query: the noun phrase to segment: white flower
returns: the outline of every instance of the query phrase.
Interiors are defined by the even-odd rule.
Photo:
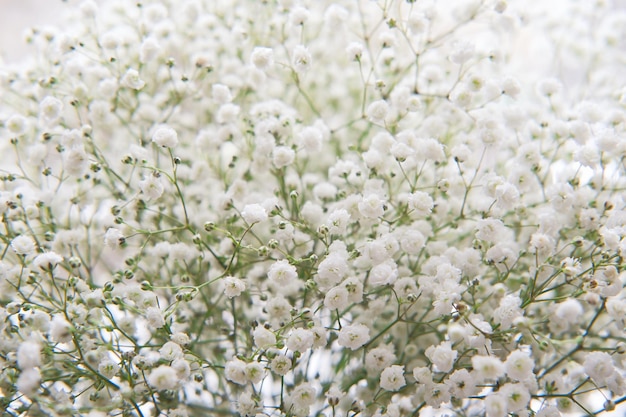
[[[273,297],[268,300],[265,307],[271,323],[273,327],[282,326],[281,322],[282,323],[290,318],[292,307],[286,299],[281,296]]]
[[[578,300],[574,299],[569,299],[561,303],[558,303],[555,310],[555,316],[560,320],[566,324],[573,324],[578,322],[583,314],[584,310],[581,304]]]
[[[246,288],[245,282],[243,280],[230,276],[223,278],[224,288],[224,293],[227,297],[232,298],[239,296]]]
[[[296,73],[300,74],[306,72],[311,67],[312,57],[309,51],[305,46],[301,45],[297,45],[293,50],[292,61],[293,67]]]
[[[278,375],[285,376],[291,369],[291,359],[284,355],[280,354],[272,358],[270,365],[271,370]]]
[[[304,352],[310,348],[313,344],[313,340],[314,340],[312,332],[310,330],[302,328],[293,329],[286,342],[286,346],[289,350],[293,351]]]
[[[400,239],[400,246],[402,250],[411,255],[417,255],[420,253],[426,242],[426,237],[418,230],[411,229],[407,229],[402,235]]]
[[[148,322],[149,326],[155,329],[162,328],[165,324],[165,319],[161,310],[157,307],[148,307],[146,310],[145,316]]]
[[[425,353],[432,363],[437,367],[438,371],[447,373],[451,371],[458,354],[457,350],[451,350],[451,342],[443,342],[436,346],[430,346],[427,348]]]
[[[147,37],[142,43],[140,47],[140,55],[139,53],[140,62],[145,64],[152,60],[156,58],[161,49],[161,48],[157,40],[153,37]]]
[[[243,417],[253,417],[257,415],[258,411],[258,406],[256,402],[253,398],[252,393],[245,391],[240,394],[238,398],[237,405],[237,410],[239,414]]]
[[[453,50],[450,55],[450,59],[453,63],[461,65],[470,59],[474,54],[474,45],[469,42],[465,41],[456,41],[453,46]]]
[[[338,334],[338,342],[340,346],[346,347],[354,350],[358,349],[364,345],[370,340],[369,329],[368,327],[364,325],[359,323],[359,324],[350,325],[342,327]]]
[[[458,398],[465,398],[472,395],[476,395],[479,391],[479,389],[476,385],[476,382],[470,373],[465,369],[461,369],[454,371],[445,382],[446,385],[450,387],[450,391],[453,397]]]
[[[307,152],[312,153],[319,152],[322,146],[323,138],[322,132],[316,127],[306,127],[297,135],[298,144],[304,148]]]
[[[487,242],[496,242],[501,234],[505,227],[502,221],[499,219],[488,217],[490,218],[479,219],[476,226],[476,230],[475,237],[478,239],[483,240]]]
[[[11,242],[11,247],[16,254],[25,256],[33,254],[36,250],[36,244],[32,237],[25,235],[21,235],[14,238]]]
[[[406,381],[404,375],[404,366],[397,365],[393,365],[384,369],[381,374],[380,379],[380,387],[388,391],[396,391],[406,385]]]
[[[63,257],[54,252],[50,251],[39,255],[33,260],[33,264],[38,267],[42,269],[51,269],[55,267],[59,263],[63,261]]]
[[[251,225],[255,223],[266,221],[268,217],[266,210],[259,204],[249,204],[244,207],[241,213],[244,220],[247,223]]]
[[[392,284],[396,281],[398,274],[397,266],[395,262],[391,259],[386,261],[375,266],[370,270],[369,275],[369,283],[373,286],[380,286],[385,285]]]
[[[18,367],[22,370],[33,368],[41,365],[42,361],[41,356],[41,345],[36,341],[26,340],[20,344],[17,350],[17,361]]]
[[[348,297],[349,296],[348,291],[345,286],[337,286],[330,289],[326,294],[324,300],[324,304],[326,308],[333,310],[343,310],[349,306]]]
[[[505,362],[506,374],[512,379],[520,381],[524,381],[533,376],[534,361],[527,353],[519,350],[515,350],[509,354]]]
[[[604,385],[609,378],[615,373],[615,367],[611,355],[606,352],[589,352],[585,357],[583,364],[584,369],[586,374],[590,377],[599,385]]]
[[[362,56],[364,51],[364,47],[362,43],[358,42],[351,42],[346,48],[346,53],[349,59],[352,60],[356,61],[360,60]]]
[[[370,121],[377,123],[383,122],[389,112],[389,104],[384,100],[378,100],[371,103],[367,108],[366,113]]]
[[[409,195],[408,202],[409,208],[413,210],[420,216],[425,216],[431,213],[434,206],[434,202],[431,196],[427,193],[419,191],[417,191]]]
[[[59,99],[50,96],[46,96],[40,103],[40,113],[42,117],[46,122],[51,123],[57,120],[61,115],[63,108],[63,103]]]
[[[245,364],[245,373],[247,380],[254,384],[261,382],[265,376],[265,369],[263,364],[256,361]]]
[[[82,146],[71,149],[65,153],[64,158],[65,162],[64,167],[66,172],[70,175],[77,177],[83,176],[89,167],[89,159],[87,154]]]
[[[362,199],[358,204],[358,208],[359,212],[363,217],[373,219],[378,218],[383,216],[384,212],[384,208],[385,202],[381,199],[375,194],[370,194],[362,198]]]
[[[251,55],[251,61],[254,66],[260,69],[265,69],[273,64],[273,51],[271,48],[263,47],[255,47]]]
[[[157,391],[168,390],[173,390],[178,388],[179,383],[179,379],[176,370],[170,366],[165,365],[161,365],[151,371],[147,378],[147,383]]]
[[[400,142],[395,142],[390,151],[392,155],[397,161],[402,162],[406,161],[407,159],[415,154],[415,150],[411,147],[404,143]]]
[[[299,408],[303,408],[311,406],[315,402],[317,395],[317,391],[311,384],[307,383],[300,383],[292,392],[290,398],[294,405]]]
[[[59,343],[67,343],[72,341],[72,326],[66,320],[66,319],[59,315],[55,315],[53,319],[50,324],[49,336],[51,341]]]
[[[317,273],[314,277],[315,282],[323,289],[331,288],[341,282],[348,272],[348,265],[344,256],[330,252],[329,255],[319,264]]]
[[[501,328],[504,330],[510,329],[512,324],[515,320],[523,315],[523,311],[520,306],[522,302],[518,295],[507,295],[501,300],[498,308],[494,310],[494,321],[501,324]]]
[[[386,368],[396,361],[396,356],[391,348],[387,346],[381,346],[370,350],[367,354],[365,358],[365,366],[368,372],[374,373],[379,372]]]
[[[231,123],[235,122],[240,112],[240,106],[230,103],[226,103],[219,107],[216,117],[217,122],[222,124]]]
[[[122,78],[120,82],[122,86],[132,89],[137,90],[141,90],[145,86],[145,82],[141,79],[137,70],[133,69],[128,69]]]
[[[20,136],[25,133],[27,124],[27,119],[20,115],[14,115],[9,118],[5,123],[8,130],[14,135]]]
[[[222,104],[231,102],[233,98],[230,90],[228,86],[219,83],[217,84],[213,84],[211,89],[212,93],[212,97],[217,103]]]
[[[342,235],[346,233],[351,217],[347,210],[343,209],[338,209],[333,211],[332,211],[328,217],[329,229],[329,233],[332,235]]]
[[[140,181],[139,186],[142,192],[147,198],[151,200],[155,200],[162,196],[164,190],[164,186],[159,176],[152,174],[154,175],[148,175],[144,180]]]
[[[257,326],[253,332],[253,339],[256,346],[262,349],[267,349],[275,345],[277,340],[275,333],[268,329],[263,326]]]
[[[166,126],[159,126],[154,132],[152,136],[152,142],[156,143],[159,146],[165,147],[172,148],[178,145],[179,141],[178,140],[177,132],[170,127]]]
[[[553,238],[546,234],[537,232],[532,235],[530,241],[530,248],[532,253],[536,253],[540,255],[547,256],[551,255],[554,251],[555,242]]]
[[[180,345],[172,341],[167,341],[159,350],[161,358],[171,362],[176,359],[179,359],[183,357],[183,351]]]
[[[292,285],[294,281],[298,279],[297,271],[295,266],[291,265],[288,261],[283,259],[284,260],[279,260],[272,264],[269,269],[267,275],[270,280],[278,285],[282,287]]]
[[[29,368],[29,369],[22,371],[19,376],[17,382],[17,389],[22,393],[28,396],[32,395],[35,393],[41,382],[41,376],[40,372],[38,368]]]
[[[485,402],[485,407],[486,417],[505,417],[508,415],[508,411],[507,399],[502,394],[498,393],[492,393],[486,397]]]
[[[507,383],[502,386],[499,392],[506,398],[507,402],[507,412],[517,412],[526,409],[530,401],[531,397],[530,393],[528,389],[524,384],[520,383]]]
[[[496,380],[504,375],[505,369],[504,365],[497,357],[493,356],[487,356],[477,355],[472,357],[471,361],[475,373],[480,380]]]
[[[225,366],[224,374],[227,380],[235,383],[240,385],[244,385],[247,383],[246,366],[245,362],[237,358],[235,358],[227,362]]]
[[[125,238],[119,229],[115,228],[109,228],[106,232],[104,238],[104,244],[112,249],[116,249],[125,243]]]
[[[286,166],[290,165],[294,162],[295,158],[295,152],[292,148],[285,146],[278,146],[273,149],[272,155],[272,161],[274,165],[278,168],[282,168]]]
[[[105,356],[98,366],[98,371],[107,378],[111,379],[115,376],[120,369],[120,366],[109,358]]]

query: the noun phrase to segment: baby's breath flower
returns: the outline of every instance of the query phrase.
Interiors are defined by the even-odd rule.
[[[177,146],[179,142],[177,132],[170,127],[166,126],[159,126],[154,132],[152,136],[152,142],[156,143],[159,146],[173,148]]]
[[[360,348],[370,340],[369,328],[363,324],[355,324],[353,325],[344,326],[339,332],[338,336],[338,341],[339,345],[355,350]]]
[[[121,85],[134,90],[141,90],[145,85],[145,81],[142,80],[137,70],[133,69],[128,69],[120,81]]]
[[[224,293],[227,297],[232,298],[239,296],[246,288],[245,282],[243,280],[230,276],[223,278],[224,284]]]
[[[251,55],[251,60],[254,66],[260,69],[265,69],[272,65],[273,61],[273,52],[272,48],[264,47],[255,47]]]
[[[33,254],[36,250],[36,244],[32,237],[25,235],[21,235],[14,238],[11,242],[11,248],[16,254],[25,256]]]
[[[266,210],[262,206],[258,204],[249,204],[244,207],[241,213],[242,217],[248,224],[252,224],[265,221],[268,217]]]
[[[172,390],[177,388],[179,384],[179,380],[176,371],[170,366],[165,365],[161,365],[151,371],[147,378],[148,384],[153,388],[158,391],[168,390]]]
[[[406,381],[404,377],[404,366],[394,365],[386,368],[382,371],[380,378],[380,387],[388,391],[397,391],[406,385]]]

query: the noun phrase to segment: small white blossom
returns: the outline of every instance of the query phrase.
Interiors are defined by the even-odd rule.
[[[343,310],[349,306],[348,298],[349,296],[348,291],[345,286],[337,286],[330,289],[326,294],[324,299],[324,303],[325,307],[334,310]]]
[[[145,315],[148,322],[149,326],[155,329],[162,328],[165,324],[165,319],[161,310],[157,307],[149,307],[146,311]]]
[[[482,380],[496,380],[505,374],[505,367],[503,363],[496,357],[492,356],[487,356],[477,355],[473,356],[471,360],[474,371],[478,378]]]
[[[237,384],[241,385],[245,385],[248,381],[246,373],[246,363],[239,359],[235,358],[227,362],[225,366],[224,373],[226,379]]]
[[[291,359],[284,355],[280,354],[272,359],[270,363],[270,367],[272,371],[278,375],[283,376],[287,374],[291,369]]]
[[[274,165],[278,168],[282,168],[290,165],[294,162],[295,158],[295,151],[289,147],[285,146],[279,146],[273,149],[272,156],[272,161]]]
[[[312,332],[310,330],[301,328],[293,329],[291,333],[287,339],[286,344],[287,348],[292,351],[304,352],[312,347],[314,339]]]
[[[397,365],[393,365],[384,369],[381,374],[380,379],[380,387],[388,391],[397,391],[401,388],[406,385],[406,381],[404,375],[404,366]]]
[[[263,47],[255,47],[251,55],[251,61],[254,66],[260,69],[265,69],[273,64],[273,51],[271,48]]]
[[[38,368],[30,368],[21,372],[20,373],[16,385],[18,390],[22,393],[28,396],[34,395],[36,391],[41,383],[41,374]]]
[[[246,288],[245,282],[241,279],[230,276],[223,278],[224,288],[224,293],[227,297],[232,298],[239,296]]]
[[[122,78],[120,82],[122,86],[132,89],[137,90],[141,90],[145,86],[145,82],[141,79],[139,74],[137,70],[133,69],[128,69]]]
[[[50,327],[49,336],[51,341],[58,343],[67,343],[72,341],[72,327],[68,321],[63,317],[59,315],[55,315],[50,323]]]
[[[108,228],[104,236],[104,244],[112,249],[116,249],[125,243],[125,237],[119,229],[115,228]]]
[[[177,132],[170,127],[166,126],[159,126],[154,132],[152,136],[152,142],[156,143],[158,146],[172,148],[177,146],[179,142]]]
[[[54,97],[50,96],[46,96],[40,103],[40,113],[42,117],[46,122],[51,123],[55,122],[61,115],[63,108],[63,103],[58,99]]]
[[[342,327],[338,334],[338,342],[340,346],[346,347],[355,350],[360,348],[370,340],[369,329],[368,327],[362,324],[355,324]]]
[[[151,200],[155,200],[161,197],[164,191],[164,186],[159,176],[155,175],[148,175],[144,180],[140,181],[139,186],[142,192],[147,198]]]
[[[17,350],[17,362],[18,366],[21,370],[25,370],[33,368],[41,365],[42,361],[41,352],[42,347],[37,341],[27,340],[20,344]]]
[[[301,74],[309,70],[311,66],[312,61],[312,57],[310,52],[304,45],[298,45],[293,49],[292,60],[293,67],[297,74],[298,73]]]
[[[165,365],[161,365],[151,371],[147,378],[148,384],[153,388],[158,391],[167,390],[173,390],[179,387],[179,379],[176,370],[170,366]]]
[[[383,216],[384,212],[384,208],[385,202],[381,199],[375,194],[370,194],[362,198],[362,199],[358,204],[358,209],[360,213],[363,217],[372,219],[377,218]]]
[[[437,368],[441,372],[447,373],[451,371],[458,354],[457,350],[452,350],[450,342],[443,342],[436,346],[429,346],[426,350],[425,354],[430,360]]]
[[[33,254],[36,250],[36,244],[32,237],[25,235],[21,235],[14,238],[11,242],[11,248],[16,254],[25,256]]]
[[[267,349],[275,345],[277,341],[275,333],[268,329],[263,326],[257,326],[253,332],[253,339],[256,346],[262,349]]]
[[[389,104],[384,100],[379,100],[371,103],[368,107],[366,113],[370,121],[377,123],[382,123],[386,117],[389,112]]]
[[[39,255],[33,260],[33,264],[38,267],[42,269],[53,269],[55,266],[63,261],[63,257],[54,252],[50,251],[51,252],[46,252]]]
[[[317,391],[311,384],[307,383],[301,383],[292,391],[291,396],[291,400],[295,406],[300,408],[307,407],[313,405],[317,397]]]
[[[265,221],[268,217],[266,210],[259,204],[249,204],[244,207],[241,213],[243,218],[248,224],[252,224]]]

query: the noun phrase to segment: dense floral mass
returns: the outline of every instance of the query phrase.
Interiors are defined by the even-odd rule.
[[[36,28],[26,38],[39,52],[22,64],[4,64],[0,69],[0,211],[2,215],[0,277],[0,404],[7,416],[353,416],[390,417],[446,414],[464,416],[598,415],[615,409],[626,400],[626,311],[624,254],[626,250],[626,12],[607,1],[565,1],[557,15],[532,10],[524,0],[301,0],[182,0],[106,1],[99,5],[87,0],[61,28]],[[532,39],[540,39],[544,49],[531,47]]]

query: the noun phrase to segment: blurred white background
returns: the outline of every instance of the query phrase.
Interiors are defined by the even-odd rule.
[[[24,40],[24,33],[27,28],[42,25],[56,25],[62,22],[63,16],[67,13],[69,9],[81,3],[81,0],[0,0],[0,57],[6,62],[16,61],[32,52]]]

